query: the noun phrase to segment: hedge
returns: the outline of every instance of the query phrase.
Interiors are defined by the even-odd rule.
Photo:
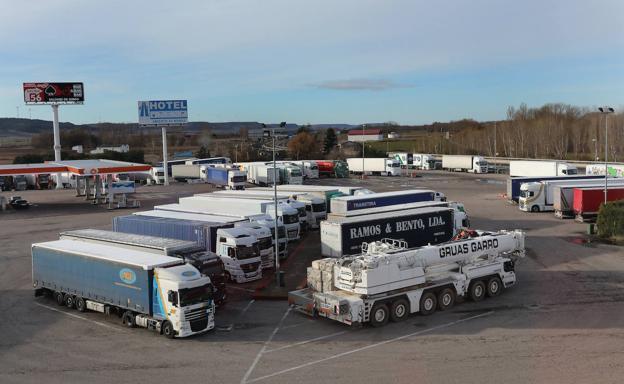
[[[597,225],[598,235],[603,238],[614,239],[624,237],[624,200],[618,200],[620,201],[608,202],[607,204],[600,207],[596,223]]]

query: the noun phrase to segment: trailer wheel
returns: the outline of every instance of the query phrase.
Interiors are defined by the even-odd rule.
[[[540,210],[539,206],[535,205],[534,204],[531,208],[531,212],[535,212],[534,213],[540,212]]]
[[[471,299],[472,300],[476,302],[483,300],[485,296],[486,290],[485,284],[481,281],[476,281],[471,284],[469,291],[469,295]]]
[[[86,304],[85,300],[81,297],[76,297],[75,303],[76,309],[80,312],[85,312],[86,308]]]
[[[65,303],[64,296],[62,292],[56,291],[54,294],[54,298],[58,306],[63,306]]]
[[[502,288],[502,283],[499,277],[493,277],[488,281],[487,286],[487,296],[490,297],[495,297],[501,294]]]
[[[375,304],[371,310],[370,319],[370,324],[374,327],[380,327],[388,323],[389,317],[389,310],[386,304]]]
[[[399,322],[407,319],[409,312],[409,304],[407,300],[403,299],[398,299],[391,304],[390,311],[390,317],[393,322]]]
[[[65,297],[65,304],[67,308],[74,308],[75,304],[75,298],[73,295],[67,294]]]
[[[435,312],[437,304],[437,300],[435,294],[431,292],[427,292],[422,295],[420,302],[420,308],[419,310],[422,315],[429,315]]]
[[[123,313],[122,318],[122,322],[129,328],[133,328],[136,326],[135,317],[132,311],[127,311]]]
[[[450,288],[446,288],[441,291],[438,295],[438,310],[443,311],[453,306],[454,304],[455,298],[455,294],[454,290]]]
[[[175,332],[172,323],[168,321],[164,321],[162,327],[162,331],[163,335],[170,339],[173,339],[175,335]]]

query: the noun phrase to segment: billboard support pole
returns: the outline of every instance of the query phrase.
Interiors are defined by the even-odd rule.
[[[167,146],[167,129],[164,125],[162,128],[162,137],[163,157],[164,185],[167,186],[169,185],[168,165]]]
[[[60,133],[58,113],[59,105],[57,104],[53,104],[51,105],[53,112],[53,124],[54,150],[55,160],[56,162],[61,161],[61,154]],[[58,189],[62,189],[63,185],[61,177],[61,173],[57,173],[57,180],[55,188]]]

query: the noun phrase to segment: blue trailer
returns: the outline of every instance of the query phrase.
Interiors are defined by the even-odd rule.
[[[446,201],[444,194],[430,190],[408,190],[404,191],[387,192],[338,197],[331,199],[330,204],[332,213],[343,214],[350,211],[380,207],[397,205],[428,201]]]
[[[198,221],[182,219],[135,215],[113,217],[113,231],[120,232],[190,241],[198,243],[199,245],[212,252],[216,252],[217,234],[218,229],[223,228],[233,228],[235,224],[231,223]]]
[[[217,167],[206,167],[206,179],[207,183],[219,186],[228,186],[228,177],[229,169],[225,168]]]
[[[117,312],[126,326],[133,327],[138,326],[158,331],[168,337],[185,337],[214,328],[214,305],[212,301],[212,287],[209,278],[201,275],[197,269],[178,258],[106,245],[64,239],[32,245],[32,276],[35,296],[48,295],[53,297],[57,303],[82,312],[89,310],[105,313]],[[181,307],[179,311],[171,311],[172,307]]]
[[[518,203],[520,195],[520,188],[523,183],[536,182],[551,180],[564,180],[591,179],[595,179],[604,178],[604,176],[586,175],[571,175],[569,176],[547,176],[525,177],[510,177],[507,181],[507,199],[511,202]]]

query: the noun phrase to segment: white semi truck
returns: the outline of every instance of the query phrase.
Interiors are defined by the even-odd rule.
[[[425,154],[413,153],[413,165],[416,169],[427,170],[432,170],[436,169],[436,160],[433,154]]]
[[[556,186],[561,187],[579,186],[588,187],[599,187],[605,184],[604,179],[577,179],[573,180],[546,180],[539,182],[534,182],[524,183],[520,185],[519,209],[526,212],[545,212],[554,210],[554,189]],[[624,186],[624,179],[609,178],[608,185],[615,187],[620,187]]]
[[[237,215],[229,213],[214,214],[211,210],[206,210],[199,208],[186,207],[179,204],[168,204],[164,205],[159,205],[154,207],[154,211],[147,211],[157,216],[164,217],[177,213],[185,213],[208,216],[213,221],[233,222],[236,227],[245,222],[256,223],[269,229],[271,233],[272,245],[275,248],[275,220],[270,215],[262,214]],[[285,227],[280,216],[278,216],[277,226],[279,249],[279,254],[281,258],[286,258],[287,254],[287,239]],[[265,255],[267,252],[260,248],[261,255]]]
[[[571,164],[565,162],[559,161],[526,160],[525,160],[513,160],[509,161],[510,177],[524,177],[557,176],[566,176],[579,174],[578,173],[577,167]]]
[[[82,312],[89,310],[107,314],[118,312],[127,328],[140,327],[153,330],[170,338],[191,336],[214,328],[214,307],[210,277],[201,275],[197,269],[179,258],[127,249],[120,253],[119,247],[65,239],[32,245],[32,277],[35,296],[46,295],[52,296],[59,306],[64,305]]]
[[[525,255],[524,232],[517,231],[483,232],[474,232],[466,239],[411,249],[407,249],[404,242],[387,239],[362,245],[362,254],[338,259],[323,259],[314,261],[308,271],[308,288],[289,293],[289,304],[299,311],[314,316],[324,317],[350,325],[368,323],[375,327],[383,326],[390,320],[397,322],[407,319],[410,313],[432,314],[437,310],[446,310],[453,306],[457,297],[467,297],[474,301],[481,301],[487,296],[496,297],[505,289],[516,284],[515,260]]]
[[[290,164],[294,164],[300,168],[303,174],[304,179],[319,179],[319,169],[316,161],[312,160],[304,160],[302,161],[291,161]]]
[[[448,170],[453,171],[457,171],[473,173],[488,173],[488,166],[487,162],[484,157],[480,156],[462,155],[443,155],[442,160],[442,168]]]
[[[248,200],[228,198],[217,198],[202,196],[193,196],[191,197],[184,197],[179,199],[179,204],[185,207],[194,208],[209,211],[214,214],[227,216],[231,215],[245,216],[261,214],[265,214],[275,217],[275,208],[272,200]],[[294,241],[300,239],[300,227],[299,212],[295,209],[286,204],[278,204],[277,209],[277,215],[281,218],[285,228],[288,241]]]
[[[401,163],[397,160],[392,158],[365,158],[364,160],[361,158],[346,158],[349,170],[351,173],[360,174],[364,173],[368,175],[400,176],[402,173]]]
[[[319,197],[305,193],[287,192],[278,191],[277,195],[278,201],[285,201],[299,212],[300,224],[310,228],[319,229],[320,221],[325,219],[327,215],[325,200]],[[274,193],[273,188],[254,188],[243,191],[217,191],[212,193],[219,196],[237,197],[253,199],[274,199]],[[305,220],[303,219],[305,213]]]

